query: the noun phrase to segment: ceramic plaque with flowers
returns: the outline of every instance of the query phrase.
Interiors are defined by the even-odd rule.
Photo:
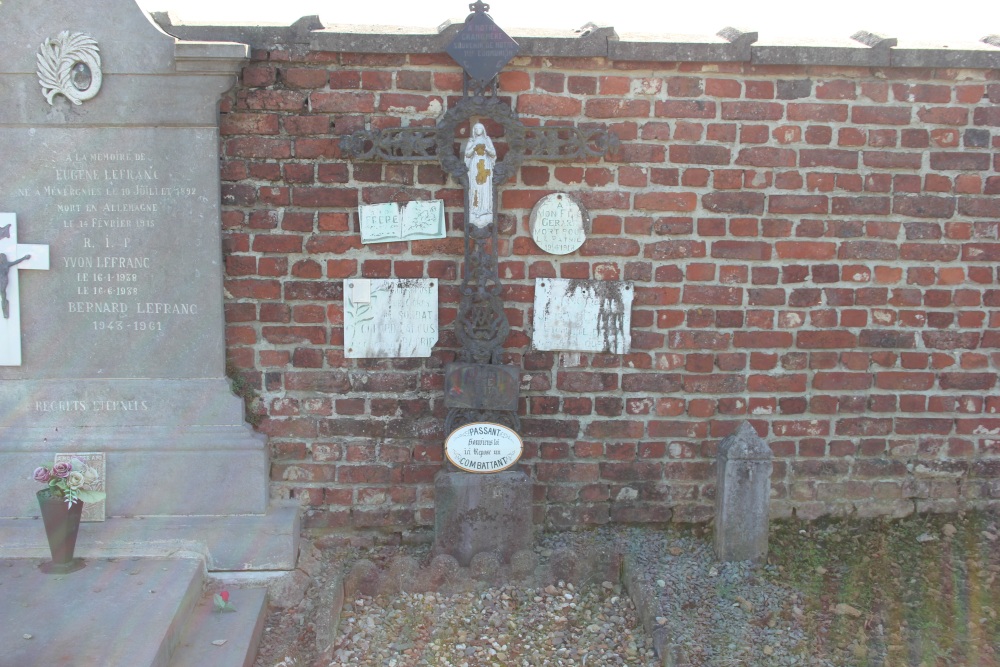
[[[103,489],[103,476],[97,468],[88,464],[77,454],[59,454],[52,466],[44,465],[35,469],[34,478],[37,482],[47,485],[49,496],[57,497],[70,506],[78,502],[83,502],[85,506],[103,501],[106,495]]]

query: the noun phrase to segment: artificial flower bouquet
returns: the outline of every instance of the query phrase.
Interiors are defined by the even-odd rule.
[[[65,500],[68,507],[77,502],[94,503],[105,499],[106,492],[94,490],[99,481],[98,471],[77,458],[72,458],[70,462],[59,462],[50,466],[44,465],[34,469],[34,479],[43,484],[47,484],[49,495]]]

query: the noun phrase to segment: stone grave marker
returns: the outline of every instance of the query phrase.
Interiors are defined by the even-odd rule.
[[[0,36],[6,52],[0,67],[0,212],[0,252],[7,254],[6,293],[10,315],[0,327],[4,358],[0,379],[0,519],[38,516],[31,470],[57,454],[98,453],[106,455],[108,526],[115,518],[143,516],[151,520],[108,528],[111,539],[129,541],[156,517],[270,516],[266,439],[244,421],[243,401],[232,393],[225,366],[217,113],[220,96],[235,83],[235,74],[249,53],[245,44],[179,42],[159,29],[132,0],[20,0],[0,3]],[[251,569],[254,558],[234,544],[230,569]],[[195,539],[200,523],[188,521],[170,536]],[[266,553],[270,539],[257,538],[253,553]],[[48,271],[23,270],[40,267],[48,245]],[[0,544],[7,524],[0,521]]]
[[[546,253],[562,255],[572,253],[581,247],[585,241],[590,227],[589,215],[584,206],[573,197],[562,193],[554,193],[541,198],[533,208],[529,220],[530,231],[535,242]]]
[[[734,433],[723,439],[718,448],[714,545],[716,556],[723,561],[753,560],[760,562],[766,560],[768,551],[770,480],[773,466],[771,449],[748,422],[743,422]]]
[[[633,283],[625,281],[575,280],[536,278],[532,344],[535,349],[626,354],[630,351],[631,308],[634,295]]]
[[[344,348],[346,358],[403,357],[429,357],[433,346],[438,341],[438,292],[436,280],[414,279],[397,280],[391,279],[355,279],[344,280]]]

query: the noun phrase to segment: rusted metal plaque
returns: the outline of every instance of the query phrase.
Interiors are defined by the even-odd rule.
[[[519,45],[508,35],[485,13],[477,12],[470,15],[462,28],[446,48],[447,53],[460,65],[471,78],[482,81],[488,81],[494,78],[502,69],[519,52]]]
[[[519,393],[518,369],[514,366],[504,365],[453,363],[446,366],[445,379],[445,404],[448,408],[516,411]]]

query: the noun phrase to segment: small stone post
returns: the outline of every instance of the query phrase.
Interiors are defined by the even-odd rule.
[[[768,445],[748,422],[743,422],[735,432],[724,439],[720,444],[717,456],[716,512],[715,517],[715,554],[720,561],[754,560],[760,562],[766,560],[768,549],[770,479],[772,471],[772,453]]]

